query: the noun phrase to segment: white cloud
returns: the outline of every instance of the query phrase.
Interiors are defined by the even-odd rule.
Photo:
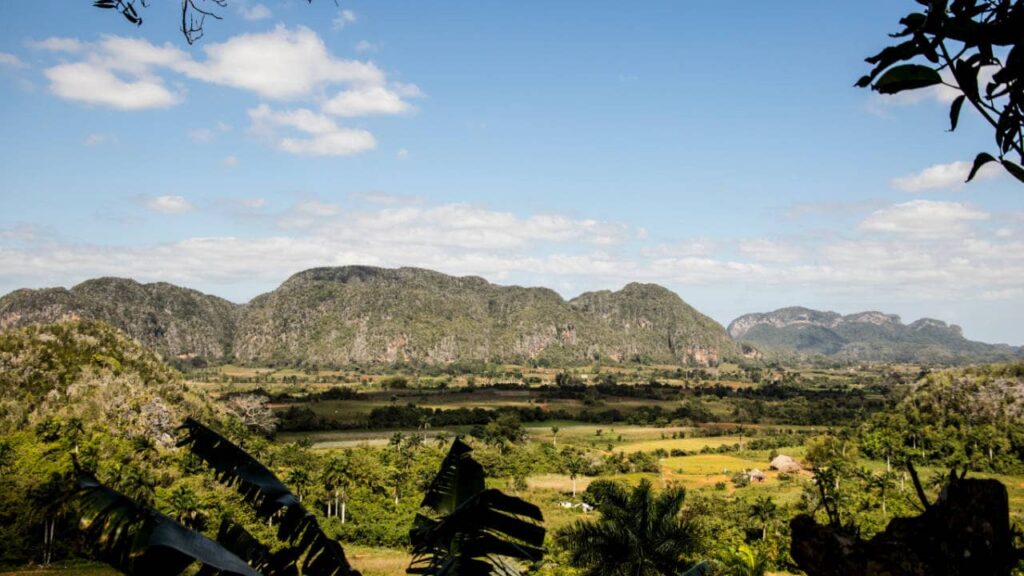
[[[917,173],[901,177],[893,178],[889,183],[896,189],[911,193],[936,189],[959,189],[964,185],[972,166],[971,162],[957,161],[947,164],[937,164],[929,167]],[[995,163],[989,163],[981,168],[973,181],[993,178],[1001,174],[1001,168]]]
[[[188,134],[189,138],[194,142],[201,143],[209,143],[216,139],[216,134],[213,130],[206,128],[199,129],[194,129],[189,131]]]
[[[262,198],[242,198],[238,200],[238,204],[245,208],[252,210],[258,210],[263,208],[267,206],[267,201]]]
[[[31,48],[56,52],[62,52],[73,53],[80,52],[85,49],[85,44],[79,40],[74,38],[51,37],[40,41],[30,41],[28,44]]]
[[[244,6],[241,8],[241,12],[244,19],[251,21],[255,21],[268,19],[272,17],[272,13],[269,8],[262,4],[257,4],[250,7]]]
[[[236,156],[232,155],[227,155],[222,161],[222,165],[226,167],[231,168],[235,167],[239,164],[239,160]]]
[[[310,29],[300,26],[293,30],[280,26],[268,33],[238,35],[225,42],[205,46],[206,60],[202,62],[187,61],[176,66],[179,71],[192,78],[253,91],[268,99],[291,99],[308,96],[315,90],[329,84],[350,83],[365,85],[380,85],[384,83],[384,75],[374,64],[332,57],[320,37]]]
[[[400,160],[404,160],[408,159],[409,155],[409,151],[404,148],[402,148],[398,150],[396,154],[396,158]]]
[[[326,156],[339,156],[350,155],[374,149],[377,141],[369,131],[340,127],[330,118],[307,109],[299,109],[283,111],[274,111],[265,104],[248,111],[253,124],[253,131],[266,137],[280,150],[297,155]],[[283,129],[302,135],[279,136],[278,132]]]
[[[803,255],[803,250],[795,246],[765,239],[755,239],[740,242],[739,247],[740,252],[757,260],[769,262],[787,263],[799,260]]]
[[[158,46],[141,39],[107,36],[97,43],[86,43],[70,38],[53,38],[34,44],[42,49],[83,52],[86,59],[77,63],[65,64],[49,69],[48,73],[70,66],[93,75],[103,75],[108,81],[116,71],[134,76],[136,80],[162,86],[163,82],[156,74],[157,69],[166,69],[196,80],[253,91],[264,98],[277,99],[292,99],[313,96],[316,91],[330,85],[347,84],[361,87],[385,85],[385,74],[372,63],[336,58],[330,54],[321,38],[314,31],[301,26],[294,29],[279,26],[270,32],[237,35],[222,43],[212,43],[204,46],[205,60],[197,60],[187,53],[169,44]],[[61,96],[70,97],[67,92],[58,92]]]
[[[357,53],[373,53],[377,52],[379,48],[377,45],[366,40],[361,40],[355,45],[355,49]]]
[[[29,67],[20,59],[16,55],[4,52],[0,52],[0,67],[3,67],[15,69],[23,69]]]
[[[968,222],[986,220],[991,217],[988,213],[961,203],[921,200],[916,200],[877,210],[860,224],[861,231],[894,233],[923,238],[936,238],[965,235]]]
[[[382,205],[410,205],[423,204],[424,200],[422,197],[391,194],[380,192],[357,192],[349,195],[350,198],[356,201]]]
[[[181,214],[191,211],[194,207],[184,197],[175,195],[163,195],[154,197],[145,197],[141,199],[142,205],[153,211],[165,214]]]
[[[63,98],[93,104],[105,105],[124,110],[139,110],[149,108],[163,108],[177,105],[183,96],[167,89],[160,78],[154,77],[137,77],[133,80],[125,80],[115,75],[111,70],[96,64],[85,62],[58,65],[43,71],[50,81],[51,91]]]
[[[245,238],[227,236],[191,238],[172,243],[130,247],[81,244],[56,240],[51,234],[16,241],[0,233],[0,264],[8,284],[50,284],[99,275],[122,275],[196,285],[236,282],[250,292],[279,282],[292,273],[308,267],[361,263],[385,266],[420,266],[454,274],[470,274],[551,286],[617,287],[629,281],[654,282],[683,289],[684,298],[691,287],[761,293],[772,289],[782,296],[811,288],[819,299],[873,304],[884,293],[887,302],[1018,300],[1024,297],[1024,242],[992,238],[862,234],[858,237],[824,242],[818,237],[798,246],[802,258],[790,261],[757,260],[749,254],[733,260],[715,256],[713,243],[705,239],[637,247],[638,229],[621,224],[548,213],[519,214],[466,204],[410,205],[384,194],[352,211],[326,199],[304,199],[275,214],[261,198],[226,199],[227,213],[256,223],[269,236]],[[762,257],[769,241],[747,240]]]
[[[412,110],[412,106],[402,100],[398,94],[381,86],[374,86],[347,90],[339,93],[323,105],[323,110],[330,114],[345,117],[353,117],[375,115],[390,115],[406,113]]]
[[[91,147],[109,144],[117,143],[117,138],[113,135],[102,133],[93,133],[86,136],[82,141],[83,145]]]
[[[335,31],[343,29],[348,25],[357,22],[357,15],[351,9],[344,9],[339,11],[336,17],[332,21],[332,27]]]

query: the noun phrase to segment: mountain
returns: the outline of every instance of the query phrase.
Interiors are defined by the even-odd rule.
[[[0,330],[73,317],[108,322],[171,360],[324,366],[364,363],[412,362],[442,365],[456,361],[545,362],[554,365],[598,360],[709,364],[736,355],[736,347],[721,326],[688,305],[673,292],[652,284],[631,284],[618,291],[588,292],[568,301],[550,289],[494,285],[479,277],[455,277],[424,269],[352,266],[313,269],[295,274],[276,289],[242,305],[169,284],[140,284],[130,280],[107,278],[88,281],[69,289],[18,290],[0,299]]]
[[[951,363],[1005,361],[1024,356],[1024,349],[998,344],[988,344],[969,340],[963,337],[961,327],[925,317],[908,325],[902,323],[899,316],[873,311],[863,312],[844,316],[834,312],[813,310],[800,307],[789,307],[766,313],[746,314],[729,323],[728,333],[736,341],[755,345],[763,350],[779,354],[818,355],[853,361],[887,361],[925,363]]]
[[[101,278],[83,282],[70,289],[54,288],[35,290],[21,289],[0,298],[0,330],[72,319],[99,320],[116,327],[170,361],[187,361],[195,359],[217,362],[231,357],[235,330],[242,307],[221,298],[166,283],[141,284],[132,280],[116,278]]]
[[[455,277],[427,270],[411,268],[389,269],[354,266],[312,269],[294,275],[272,292],[255,298],[247,306],[237,331],[235,353],[241,361],[256,363],[305,361],[317,365],[408,361],[435,364],[469,360],[516,362],[536,360],[559,364],[605,359],[624,362],[638,357],[652,362],[710,364],[735,350],[722,327],[683,302],[677,295],[659,286],[631,284],[617,292],[587,293],[567,302],[552,289],[494,285],[479,277]]]

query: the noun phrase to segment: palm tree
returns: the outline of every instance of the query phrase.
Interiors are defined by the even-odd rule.
[[[556,542],[569,552],[569,562],[574,566],[583,569],[584,576],[650,576],[673,575],[683,572],[687,564],[687,557],[694,552],[698,544],[697,527],[681,514],[686,492],[681,488],[671,488],[656,495],[649,480],[644,480],[628,494],[622,487],[611,488],[599,506],[601,518],[595,521],[580,521],[556,534]]]
[[[777,509],[777,507],[770,496],[763,496],[756,499],[749,509],[748,516],[756,519],[760,521],[762,526],[762,540],[766,539],[767,535],[767,527],[774,517]]]
[[[561,429],[557,426],[551,426],[551,431],[553,435],[553,446],[557,447],[557,436],[560,430]]]
[[[567,447],[562,452],[562,469],[570,476],[572,483],[572,495],[574,499],[577,494],[577,477],[585,472],[587,466],[587,462],[582,453],[578,450],[571,447]]]

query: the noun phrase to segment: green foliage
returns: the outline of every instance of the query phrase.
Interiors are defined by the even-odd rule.
[[[998,161],[1016,178],[1024,184],[1024,103],[1024,53],[1018,45],[1022,37],[1020,31],[1024,26],[1024,4],[1019,0],[961,0],[950,3],[946,0],[917,0],[924,8],[924,13],[914,12],[900,20],[903,29],[892,36],[903,40],[865,60],[874,66],[870,73],[858,80],[856,86],[872,88],[882,94],[891,94],[945,84],[959,90],[961,94],[953,101],[950,111],[951,131],[955,130],[964,102],[968,102],[995,131]],[[967,181],[972,179],[983,164],[997,160],[988,152],[977,156]],[[981,83],[984,73],[991,73],[990,78],[984,88]],[[1011,152],[1017,155],[1016,163],[1005,156]],[[951,78],[948,82],[939,72],[946,72]],[[928,63],[905,63],[911,61]]]
[[[129,575],[158,574],[172,576],[182,573],[195,563],[201,564],[203,569],[227,576],[261,576],[245,562],[223,547],[152,509],[100,484],[96,479],[86,474],[78,479],[78,490],[74,493],[75,515],[80,518],[81,528],[89,541],[93,542],[92,554]]]
[[[1006,367],[995,367],[989,370],[979,369],[930,373],[914,384],[906,395],[892,410],[872,416],[860,430],[860,444],[868,456],[894,462],[899,466],[906,462],[934,465],[947,469],[951,468],[1008,473],[1024,473],[1024,377],[1012,375],[1018,370]]]
[[[627,574],[639,576],[671,575],[678,573],[692,563],[689,559],[698,547],[697,530],[693,522],[682,514],[685,491],[679,488],[671,488],[656,494],[648,481],[644,480],[630,492],[620,487],[604,486],[600,504],[601,518],[593,521],[581,520],[557,533],[556,542],[568,551],[570,564],[583,570],[583,574],[595,576],[605,574]]]

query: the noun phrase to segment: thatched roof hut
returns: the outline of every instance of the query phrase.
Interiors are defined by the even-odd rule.
[[[803,469],[800,464],[790,456],[780,454],[770,462],[770,469],[788,473],[797,472]]]

